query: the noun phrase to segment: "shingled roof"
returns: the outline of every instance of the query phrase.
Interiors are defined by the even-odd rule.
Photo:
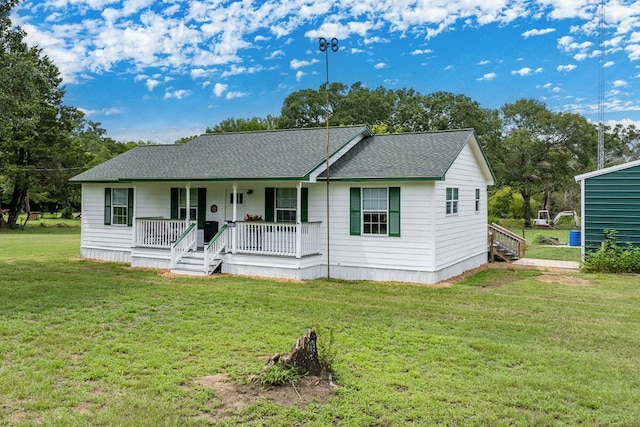
[[[323,170],[326,158],[326,127],[287,130],[209,134],[202,135],[184,144],[178,145],[161,145],[137,147],[72,178],[73,182],[193,181],[266,180],[304,180]],[[381,135],[373,135],[367,126],[330,127],[330,152],[334,158],[340,156],[330,168],[331,180],[381,180],[400,179],[441,180],[466,144],[470,144],[476,155],[482,158],[481,167],[489,179],[493,180],[493,175],[477,142],[474,131],[470,129],[463,130]],[[324,171],[318,178],[326,178]]]
[[[72,178],[72,182],[160,181],[207,181],[281,179],[303,179],[326,160],[326,128],[308,128],[287,130],[209,134],[204,134],[184,144],[172,145],[139,146]],[[330,127],[330,152],[334,153],[348,143],[370,136],[372,132],[365,126]]]
[[[453,163],[465,145],[471,143],[482,154],[475,138],[475,132],[471,129],[460,130],[378,135],[366,139],[361,142],[330,167],[330,179],[351,180],[402,179],[443,180],[447,171]],[[492,178],[492,171],[487,167],[485,171]],[[320,177],[327,177],[324,173]]]

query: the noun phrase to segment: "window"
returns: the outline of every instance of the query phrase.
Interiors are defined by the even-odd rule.
[[[266,222],[296,222],[297,197],[297,188],[283,188],[265,187],[265,198],[264,217]],[[301,206],[300,219],[303,223],[308,222],[308,188],[303,187],[300,192],[301,196]]]
[[[480,189],[475,189],[475,211],[478,212],[480,211]]]
[[[179,188],[178,207],[178,219],[186,219],[187,205],[186,188]],[[197,219],[198,195],[198,188],[190,188],[190,198],[189,202],[190,208],[190,213],[189,217],[192,221]]]
[[[243,193],[236,193],[236,204],[243,204]],[[233,193],[230,193],[229,202],[230,204],[234,204],[234,202]]]
[[[126,225],[128,216],[128,192],[126,188],[113,188],[112,191],[112,225]]]
[[[297,191],[296,188],[275,188],[275,204],[276,222],[296,222],[297,195]]]
[[[446,187],[446,214],[449,215],[458,214],[458,188],[452,187]]]
[[[200,188],[191,188],[189,195],[189,215],[191,220],[196,221],[198,229],[204,229],[206,218],[206,208],[207,204],[206,189],[202,187]],[[175,187],[170,189],[170,219],[186,219],[187,210],[186,191],[185,187],[179,188]]]
[[[104,225],[116,225],[131,226],[132,224],[133,212],[133,188],[105,188],[104,199]]]
[[[388,213],[387,188],[362,188],[362,205],[363,227],[363,234],[380,234],[387,235]]]
[[[379,235],[395,237],[400,237],[400,187],[378,188],[364,188],[352,187],[350,191],[350,235]]]

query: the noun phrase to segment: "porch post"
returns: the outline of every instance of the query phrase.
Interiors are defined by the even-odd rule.
[[[296,202],[297,200],[296,211],[296,239],[295,254],[296,258],[301,258],[302,248],[302,237],[301,233],[302,229],[301,213],[302,205],[302,182],[300,181],[297,186],[297,195]]]
[[[235,224],[237,220],[237,184],[233,184],[232,195],[232,220]],[[233,255],[236,253],[237,237],[237,227],[235,226],[231,228],[231,234],[232,244],[231,242],[232,250]]]
[[[185,220],[186,224],[185,227],[188,227],[190,222],[190,184],[187,184],[185,188],[186,188],[186,211]]]
[[[137,222],[137,208],[136,210],[137,202],[137,198],[138,192],[136,187],[134,184],[133,189],[134,187],[133,200],[134,198],[133,206],[132,223],[133,245],[134,247],[138,245],[139,241]]]

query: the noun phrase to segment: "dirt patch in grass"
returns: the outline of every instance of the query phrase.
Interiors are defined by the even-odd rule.
[[[203,377],[196,382],[203,386],[214,389],[220,402],[216,409],[216,418],[220,419],[230,415],[261,399],[267,399],[285,407],[304,407],[313,402],[323,404],[332,397],[335,386],[330,378],[323,378],[310,376],[302,378],[294,384],[289,384],[282,386],[263,386],[259,384],[239,385],[232,382],[227,374],[222,373]]]
[[[592,281],[587,279],[573,276],[569,275],[557,274],[546,273],[536,277],[536,280],[552,284],[558,284],[570,286],[591,286],[595,284]]]

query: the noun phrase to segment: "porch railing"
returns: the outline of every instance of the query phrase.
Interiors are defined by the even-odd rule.
[[[135,228],[135,246],[139,247],[160,248],[168,249],[173,245],[184,232],[188,226],[185,220],[154,218],[137,218]]]
[[[228,241],[227,225],[225,223],[210,241],[204,248],[204,272],[209,274],[209,268],[213,265],[215,260],[226,247],[227,247]]]
[[[297,233],[298,225],[293,223],[247,222],[236,222],[236,230],[235,253],[286,256],[297,256]],[[300,223],[300,256],[320,253],[320,222]]]
[[[171,247],[171,268],[175,268],[177,264],[187,252],[196,247],[197,239],[197,232],[196,223],[191,223],[178,239]]]
[[[525,255],[525,239],[505,228],[494,223],[493,223],[488,226],[489,249],[492,259],[494,254],[499,256],[509,262],[511,262],[513,258],[523,258]]]

